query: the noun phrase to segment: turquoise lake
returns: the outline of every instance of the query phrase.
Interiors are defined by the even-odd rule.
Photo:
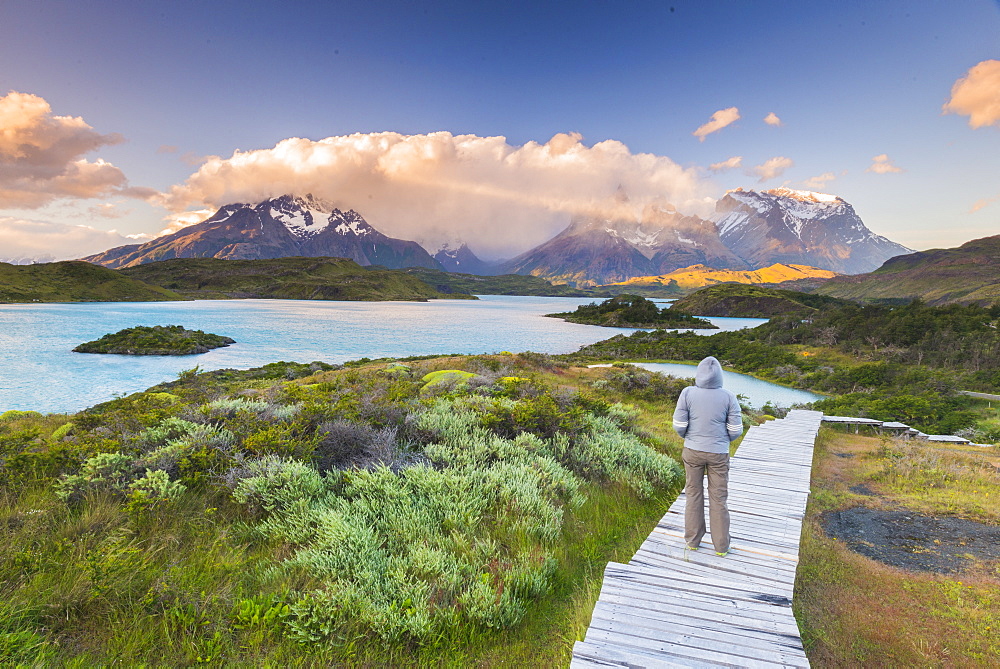
[[[277,300],[234,300],[140,303],[0,304],[0,410],[17,409],[50,412],[71,412],[172,379],[185,369],[250,368],[277,361],[340,363],[358,358],[400,357],[425,354],[467,354],[532,351],[564,354],[591,343],[634,330],[581,325],[543,317],[547,313],[570,311],[593,299],[499,296],[482,296],[478,301],[444,300],[425,302],[349,302]],[[73,346],[128,327],[175,324],[235,338],[236,344],[194,356],[131,356],[72,353]],[[757,326],[762,319],[710,318],[723,330]],[[762,393],[766,387],[783,388],[758,381]],[[718,330],[699,331],[708,335]]]

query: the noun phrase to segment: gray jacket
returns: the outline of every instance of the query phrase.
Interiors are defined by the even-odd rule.
[[[729,453],[729,442],[738,438],[743,432],[741,409],[734,393],[722,387],[722,369],[718,360],[711,356],[702,360],[698,365],[694,385],[686,388],[680,394],[673,417],[673,425],[678,434],[685,439],[684,447],[694,450],[713,453]]]

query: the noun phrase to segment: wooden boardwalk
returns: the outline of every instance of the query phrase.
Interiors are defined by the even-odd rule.
[[[576,669],[619,667],[809,667],[791,606],[801,527],[809,491],[813,446],[823,413],[796,409],[783,418],[749,429],[731,462],[729,497],[731,517],[731,552],[725,557],[716,556],[708,534],[697,552],[686,550],[683,538],[684,493],[677,499],[628,564],[610,563],[605,570],[603,586],[585,640],[576,642],[571,666]]]

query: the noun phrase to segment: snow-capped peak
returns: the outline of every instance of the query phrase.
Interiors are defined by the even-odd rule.
[[[842,203],[843,201],[840,197],[828,194],[809,191],[797,190],[781,187],[763,191],[765,193],[779,197],[786,197],[805,202],[822,203]]]
[[[341,235],[345,235],[352,234],[356,236],[364,236],[373,232],[371,226],[364,220],[362,216],[352,209],[344,212],[338,209],[334,209],[329,218],[330,222],[335,222],[334,231]]]
[[[331,219],[331,215],[321,202],[311,196],[301,197],[285,196],[273,199],[265,203],[272,218],[282,224],[294,235],[301,238],[314,236],[328,227]]]

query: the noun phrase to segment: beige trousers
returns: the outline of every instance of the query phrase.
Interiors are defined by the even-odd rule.
[[[682,454],[686,474],[685,539],[688,547],[697,548],[706,532],[704,505],[704,485],[703,480],[706,473],[708,478],[709,509],[711,536],[716,551],[721,553],[728,552],[730,545],[730,515],[727,507],[729,464],[729,453],[710,453],[684,448]]]

